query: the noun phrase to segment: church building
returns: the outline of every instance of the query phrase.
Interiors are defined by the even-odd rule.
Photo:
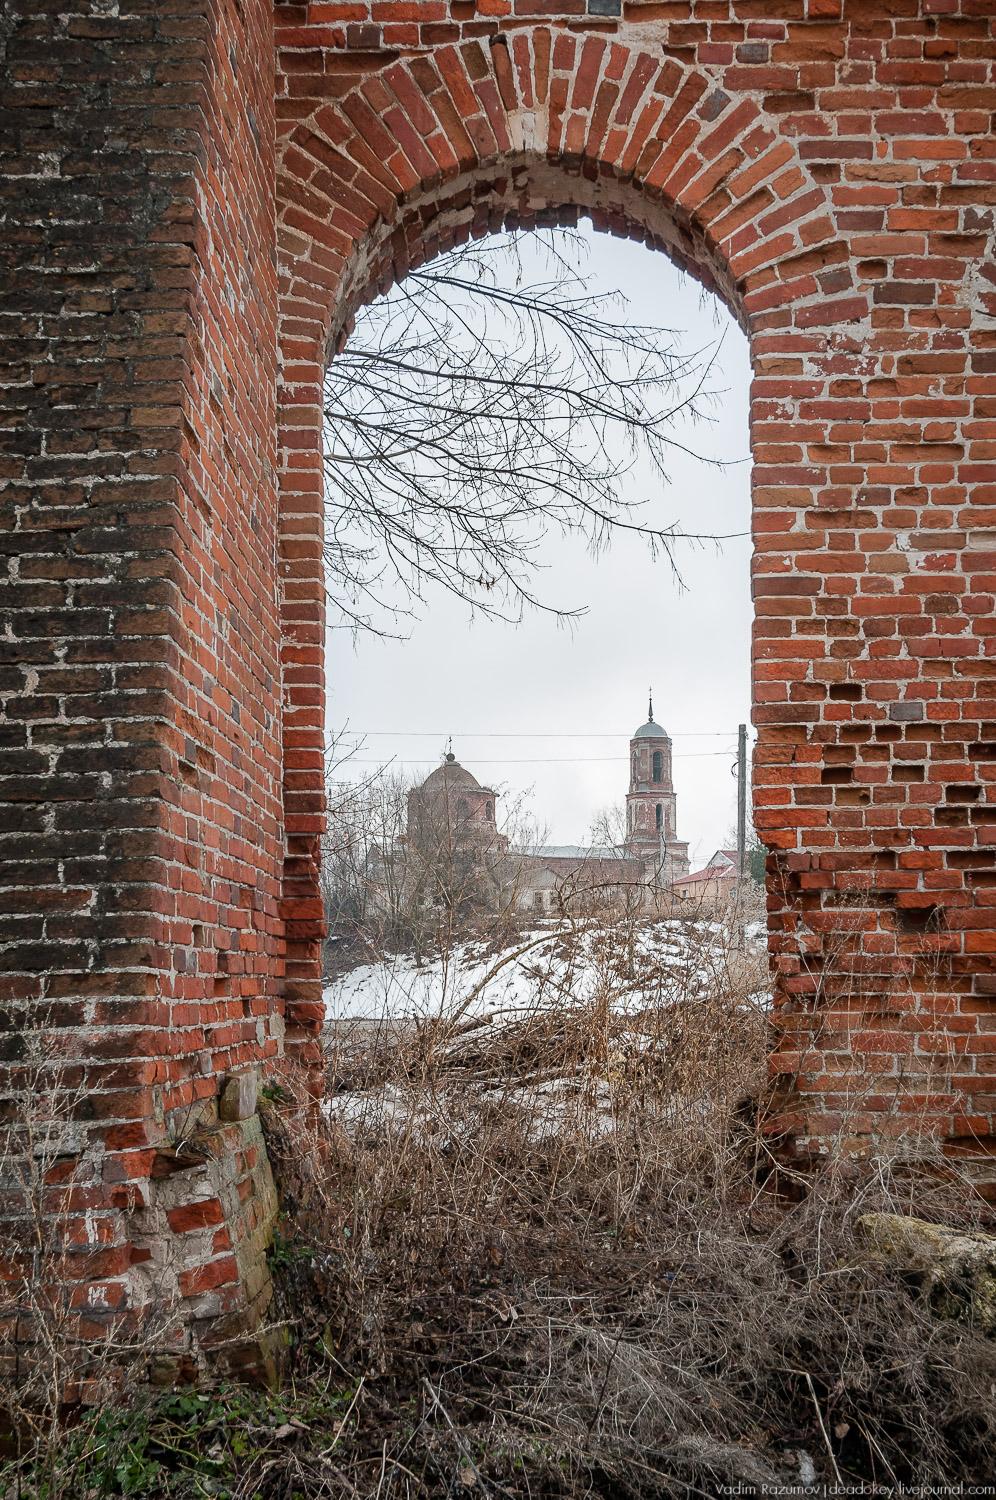
[[[625,835],[622,844],[610,846],[557,845],[508,852],[505,885],[517,910],[552,913],[566,903],[579,907],[622,906],[635,911],[669,898],[672,884],[689,873],[688,844],[677,839],[676,798],[672,781],[672,743],[664,728],[655,722],[651,700],[647,719],[629,741],[629,783],[625,808]],[[445,820],[475,834],[494,852],[498,839],[495,810],[496,793],[478,782],[451,754],[409,797],[409,839],[430,807],[436,819],[442,796],[446,806]]]
[[[497,830],[495,811],[496,794],[491,788],[482,786],[469,771],[458,763],[452,751],[448,751],[442,763],[419,785],[407,794],[407,836],[409,840],[437,837],[445,829],[447,846],[473,847],[502,856],[508,851],[508,839]]]

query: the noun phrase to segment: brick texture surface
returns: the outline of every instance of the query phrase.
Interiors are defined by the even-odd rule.
[[[753,360],[755,808],[769,854],[770,939],[777,978],[772,1129],[797,1159],[926,1127],[985,1178],[996,1104],[996,630],[996,273],[994,263],[996,48],[991,0],[660,0],[616,6],[601,0],[341,0],[268,9],[257,0],[11,1],[5,14],[5,251],[0,771],[4,781],[0,992],[15,1079],[25,1025],[43,1017],[93,1104],[79,1180],[106,1249],[79,1251],[112,1310],[139,1294],[131,1209],[184,1110],[212,1107],[225,1073],[291,1056],[317,1076],[319,1018],[317,844],[322,825],[323,613],[320,410],[323,373],[358,307],[443,248],[502,227],[570,223],[580,215],[668,255],[721,297],[750,337]],[[201,1297],[231,1251],[221,1245],[188,1272]],[[196,1214],[175,1217],[177,1243],[221,1232]]]
[[[19,1082],[28,1026],[50,1026],[62,1084],[84,1091],[91,1136],[76,1165],[93,1235],[111,1247],[97,1265],[82,1234],[76,1272],[93,1311],[141,1302],[150,1290],[129,1259],[138,1195],[117,1197],[119,1185],[147,1181],[158,1147],[213,1103],[222,1073],[276,1056],[285,1029],[280,581],[277,568],[275,271],[274,262],[274,66],[269,15],[237,4],[70,4],[57,11],[35,0],[13,0],[5,12],[5,85],[0,105],[5,153],[4,413],[0,662],[0,770],[3,774],[0,990],[7,1057]]]

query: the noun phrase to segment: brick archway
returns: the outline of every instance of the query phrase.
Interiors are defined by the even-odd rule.
[[[966,263],[956,255],[929,255],[924,230],[894,211],[895,233],[844,233],[861,219],[840,209],[895,189],[831,191],[852,145],[826,139],[819,119],[763,111],[752,91],[730,85],[745,72],[655,55],[639,41],[533,26],[362,59],[363,76],[329,102],[323,85],[339,55],[322,28],[292,26],[277,36],[284,77],[278,181],[283,379],[280,410],[291,438],[282,472],[285,535],[314,546],[313,604],[290,621],[290,650],[299,662],[296,623],[313,640],[320,591],[320,388],[328,358],[347,335],[354,308],[456,240],[506,227],[568,222],[587,212],[596,226],[663,251],[724,300],[748,334],[755,372],[750,408],[753,438],[755,790],[757,824],[769,847],[769,904],[778,1027],[772,1130],[792,1158],[866,1152],[875,1139],[919,1129],[959,1145],[990,1130],[991,1109],[968,1101],[986,1082],[987,957],[973,958],[963,872],[989,856],[962,852],[985,839],[983,808],[927,811],[929,802],[968,796],[976,775],[948,721],[961,715],[962,692],[945,704],[927,642],[910,642],[909,614],[929,633],[923,594],[937,591],[938,538],[904,551],[917,523],[902,497],[918,485],[910,442],[941,458],[951,404],[934,394],[943,364],[925,336],[902,335],[913,347],[898,364],[891,332],[928,304],[956,308]],[[960,340],[959,317],[939,312],[941,347]],[[942,854],[926,824],[965,828]],[[882,403],[870,396],[876,381],[896,394]],[[977,634],[966,657],[985,650]]]
[[[301,1030],[318,1025],[321,1004],[306,998],[307,972],[317,973],[317,944],[311,918],[318,893],[306,887],[320,830],[322,722],[312,694],[321,672],[324,585],[320,546],[322,525],[321,388],[328,361],[347,336],[354,311],[416,266],[459,241],[504,228],[571,223],[587,213],[598,228],[637,239],[664,253],[720,297],[749,333],[752,309],[794,298],[815,323],[821,320],[826,281],[817,279],[836,259],[825,191],[806,169],[794,141],[779,138],[751,98],[733,98],[703,70],[656,59],[646,49],[536,26],[387,62],[334,103],[309,99],[309,77],[320,100],[328,59],[322,28],[278,30],[278,53],[303,107],[285,102],[278,159],[278,228],[282,373],[279,412],[283,544],[295,581],[286,603],[285,676],[290,704],[301,683],[300,721],[313,732],[296,734],[286,810],[302,834],[297,851],[301,921],[288,928],[288,963],[299,967],[301,997],[292,1010]]]
[[[106,1321],[166,1299],[207,1342],[254,1323],[267,1299],[261,1262],[273,1192],[245,1074],[268,1075],[288,1052],[318,1079],[322,679],[320,395],[324,368],[356,305],[458,236],[578,214],[673,256],[722,296],[747,331],[753,355],[755,811],[769,850],[770,935],[777,978],[774,1125],[799,1157],[923,1130],[967,1157],[988,1192],[996,1110],[996,632],[996,356],[994,20],[982,0],[795,0],[766,8],[755,0],[411,0],[319,5],[216,0],[88,18],[11,1],[4,35],[14,66],[5,104],[10,135],[4,413],[2,756],[0,987],[7,1073],[18,1107],[31,1092],[27,1033],[47,1028],[62,1082],[85,1103],[57,1171],[73,1186],[72,1252],[60,1274],[71,1303]],[[202,1156],[182,1154],[195,1123]]]

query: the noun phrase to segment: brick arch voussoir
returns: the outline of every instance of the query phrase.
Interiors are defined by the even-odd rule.
[[[355,307],[454,240],[453,217],[464,187],[463,226],[478,234],[506,224],[529,224],[568,204],[590,213],[598,226],[636,236],[664,250],[721,296],[746,329],[784,302],[821,298],[815,280],[791,272],[792,259],[813,258],[837,239],[827,193],[799,157],[796,143],[767,121],[754,98],[727,94],[707,71],[599,36],[577,36],[540,27],[439,48],[429,54],[391,63],[335,103],[321,105],[290,132],[282,156],[279,195],[286,340],[319,334],[320,364]]]

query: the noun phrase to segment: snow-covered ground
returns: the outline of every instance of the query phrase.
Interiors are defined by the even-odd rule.
[[[745,954],[735,931],[716,922],[664,920],[628,929],[624,924],[593,925],[583,932],[558,926],[522,932],[501,951],[467,941],[419,966],[411,954],[392,955],[349,971],[324,988],[326,1014],[337,1085],[323,1105],[328,1116],[356,1139],[400,1137],[447,1147],[469,1141],[492,1110],[534,1142],[564,1130],[594,1139],[606,1136],[631,1109],[631,1087],[620,1083],[634,1057],[657,1056],[667,1043],[656,1022],[672,1013],[673,1002],[733,996],[735,1005],[765,1005],[763,937],[759,927],[747,929],[749,952]],[[393,1024],[381,1032],[376,1023],[435,1019],[456,1023],[436,1035],[431,1087],[418,1060],[417,1030]],[[660,1120],[672,1111],[705,1108],[673,1096],[645,1105]],[[529,1045],[527,1036],[534,1021],[552,1028]],[[406,1034],[416,1052],[406,1051]],[[515,1045],[527,1038],[524,1053]]]
[[[631,937],[621,927],[596,927],[578,936],[560,928],[523,932],[502,952],[471,943],[456,943],[449,952],[418,964],[411,953],[387,955],[380,962],[365,964],[340,976],[323,990],[327,1021],[493,1017],[513,1018],[556,1003],[588,1004],[603,996],[614,1011],[637,1011],[666,999],[669,991],[687,996],[729,979],[730,965],[740,959],[730,935],[719,923],[670,920],[640,926]],[[750,928],[748,938],[756,944],[761,934]]]

